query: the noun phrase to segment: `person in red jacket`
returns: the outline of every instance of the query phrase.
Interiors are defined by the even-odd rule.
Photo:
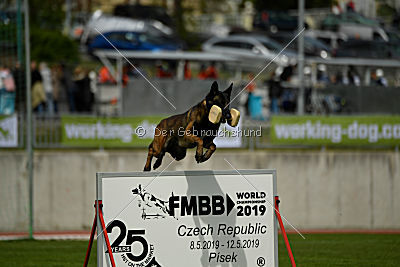
[[[184,79],[186,80],[190,80],[192,77],[192,75],[189,63],[188,61],[185,61],[184,70]]]
[[[210,66],[206,69],[205,74],[206,72],[206,79],[218,79],[218,74],[215,64],[215,62],[212,62]]]
[[[107,67],[105,66],[103,66],[99,71],[99,82],[102,83],[116,83],[115,79],[114,78],[111,74]]]
[[[347,3],[347,11],[350,12],[355,12],[355,3],[351,0]]]

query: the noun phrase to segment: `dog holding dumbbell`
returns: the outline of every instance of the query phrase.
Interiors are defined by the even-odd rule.
[[[231,92],[233,85],[232,83],[225,91],[219,91],[218,87],[218,83],[214,81],[208,94],[202,101],[182,114],[172,116],[162,120],[156,127],[154,138],[149,146],[147,160],[143,171],[150,171],[152,158],[156,157],[157,159],[152,168],[157,169],[161,164],[165,153],[168,152],[177,161],[182,160],[186,155],[187,149],[196,147],[196,153],[195,158],[198,164],[208,160],[215,151],[217,146],[212,142],[217,135],[221,123],[227,123],[231,126],[236,127],[240,118],[240,113],[238,110],[229,108]],[[203,154],[204,147],[208,150]]]

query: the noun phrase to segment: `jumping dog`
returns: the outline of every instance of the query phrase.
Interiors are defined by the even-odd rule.
[[[157,169],[161,164],[164,156],[167,151],[173,158],[178,161],[185,158],[187,149],[196,147],[196,153],[195,158],[198,163],[207,161],[216,150],[216,146],[213,141],[217,134],[221,123],[227,123],[232,126],[236,126],[240,117],[240,112],[234,109],[229,109],[230,99],[233,83],[224,91],[219,91],[217,82],[214,81],[209,92],[203,100],[183,114],[175,115],[162,120],[156,127],[154,138],[148,148],[148,154],[145,166],[143,171],[150,171],[152,158],[156,157],[157,159],[152,168]],[[203,148],[208,149],[203,155]]]

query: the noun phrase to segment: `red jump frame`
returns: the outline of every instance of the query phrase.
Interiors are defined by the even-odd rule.
[[[102,232],[106,241],[107,248],[109,253],[110,260],[113,267],[116,267],[109,240],[107,231],[105,225],[102,210],[103,205],[101,200],[96,200],[94,205],[95,209],[95,215],[93,223],[89,242],[88,247],[86,254],[85,261],[83,267],[87,267],[92,247],[97,224],[97,217],[98,215],[101,223]]]
[[[275,196],[275,213],[277,217],[282,233],[285,243],[289,256],[291,263],[292,267],[296,267],[296,265],[292,251],[290,245],[285,229],[283,223],[279,210],[279,202],[280,204],[279,196]]]

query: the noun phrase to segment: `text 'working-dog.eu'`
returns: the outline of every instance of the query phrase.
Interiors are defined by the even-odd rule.
[[[150,171],[152,158],[156,157],[157,159],[153,166],[153,170],[159,167],[166,152],[170,153],[173,158],[178,161],[183,159],[186,155],[187,149],[197,147],[195,158],[198,164],[209,159],[216,149],[216,145],[212,142],[217,135],[221,123],[227,123],[233,127],[237,126],[240,116],[239,110],[229,108],[230,100],[233,84],[232,84],[224,91],[219,91],[217,82],[213,82],[210,91],[202,101],[182,114],[172,116],[162,120],[156,127],[153,141],[149,146],[147,160],[143,171]],[[208,149],[203,155],[203,148]]]

